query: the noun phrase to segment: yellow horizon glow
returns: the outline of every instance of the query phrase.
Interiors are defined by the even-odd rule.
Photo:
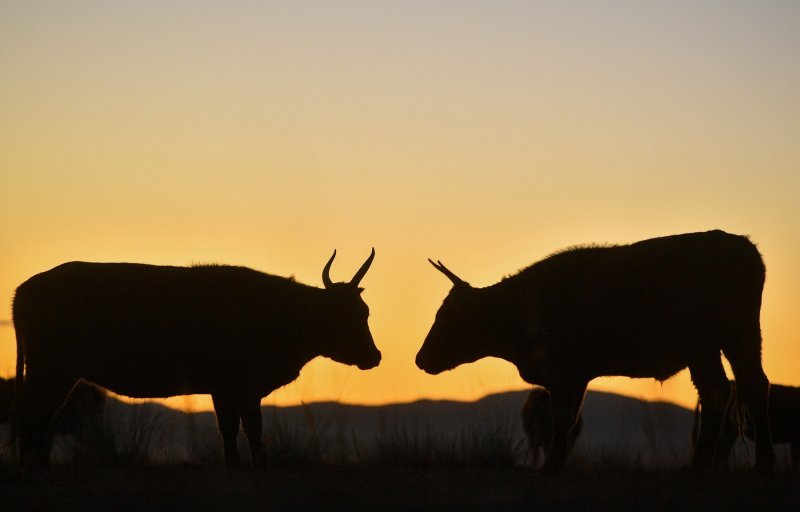
[[[319,286],[322,267],[335,247],[334,279],[349,279],[374,245],[378,256],[363,282],[373,335],[384,356],[380,367],[364,373],[320,358],[309,363],[295,382],[273,393],[265,402],[283,405],[322,400],[369,404],[412,401],[420,398],[473,400],[490,393],[527,387],[511,364],[491,358],[432,377],[415,368],[414,357],[450,284],[426,262],[438,258],[475,286],[485,286],[566,246],[585,243],[626,243],[662,235],[718,228],[751,236],[765,257],[767,276],[762,313],[764,367],[772,382],[799,385],[800,279],[800,60],[800,5],[730,1],[723,10],[705,5],[632,5],[607,0],[579,7],[541,3],[442,5],[413,1],[396,5],[350,0],[330,3],[279,2],[118,5],[55,2],[6,4],[0,7],[0,179],[0,296],[7,306],[0,319],[9,319],[12,291],[28,277],[68,260],[121,261],[183,265],[205,261],[243,265]],[[697,396],[685,372],[661,384],[649,379],[604,378],[593,381],[590,388],[693,406]],[[15,345],[12,327],[0,324],[0,376],[14,374]],[[175,399],[168,403],[183,407],[209,409],[207,398]]]

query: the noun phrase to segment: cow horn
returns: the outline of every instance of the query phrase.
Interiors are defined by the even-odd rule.
[[[466,285],[467,283],[461,279],[448,269],[439,261],[435,262],[430,259],[427,260],[438,270],[451,280],[454,285]]]
[[[370,267],[374,258],[375,254],[375,250],[373,246],[370,255],[353,277],[350,282],[350,285],[357,286],[363,278]]]
[[[334,259],[336,255],[336,250],[334,250],[332,255],[324,267],[322,274],[322,278],[323,282],[325,288],[330,288],[333,284],[330,278],[329,271],[330,273],[330,268]]]

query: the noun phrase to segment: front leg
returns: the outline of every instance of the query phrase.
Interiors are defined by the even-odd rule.
[[[260,403],[260,397],[256,397],[247,400],[243,400],[240,406],[241,410],[242,426],[248,440],[253,468],[262,469],[266,467],[266,456],[263,448],[262,437],[262,421]]]
[[[547,452],[542,470],[544,475],[553,475],[561,470],[565,464],[569,450],[571,437],[570,432],[577,423],[586,390],[587,382],[577,382],[561,383],[550,388],[553,425],[553,439]]]
[[[223,446],[225,466],[229,468],[241,468],[241,464],[236,441],[239,430],[240,420],[239,408],[237,405],[236,400],[225,395],[212,394],[212,398],[217,419],[217,423],[223,442]]]

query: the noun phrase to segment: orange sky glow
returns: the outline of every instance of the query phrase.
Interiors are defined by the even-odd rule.
[[[122,261],[183,265],[210,262],[244,265],[321,287],[321,269],[335,247],[334,280],[349,279],[374,246],[378,256],[362,284],[371,310],[370,326],[384,361],[367,373],[319,358],[306,366],[298,380],[271,394],[264,403],[287,404],[324,400],[374,404],[429,398],[475,399],[489,393],[527,387],[511,364],[490,358],[437,376],[426,375],[414,366],[414,357],[450,284],[425,260],[438,259],[475,286],[485,286],[564,247],[582,243],[625,243],[661,235],[718,228],[751,236],[764,256],[768,272],[762,312],[764,368],[772,381],[800,386],[800,49],[800,4],[789,2],[527,2],[410,2],[17,2],[0,5],[0,301],[0,376],[13,375],[16,350],[9,309],[15,287],[32,275],[69,260]],[[619,378],[596,379],[591,388],[693,406],[697,397],[686,372],[665,382]],[[209,409],[207,397],[172,398],[172,406]]]

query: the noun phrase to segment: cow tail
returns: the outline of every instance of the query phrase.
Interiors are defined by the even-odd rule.
[[[16,368],[16,373],[14,387],[14,393],[12,403],[12,407],[9,421],[10,439],[7,445],[14,444],[18,438],[18,427],[17,412],[20,394],[25,376],[24,374],[25,360],[24,354],[25,354],[24,340],[22,334],[16,328],[16,343],[17,347]]]
[[[738,395],[736,392],[735,383],[732,382],[730,394],[724,411],[723,422],[730,421],[734,422],[737,428],[739,437],[743,442],[747,456],[749,457],[749,449],[745,437],[747,414],[743,404],[738,399]],[[693,445],[695,450],[699,439],[700,421],[700,400],[698,400],[694,410],[694,420],[691,435]],[[726,428],[723,423],[722,428]]]
[[[746,424],[748,420],[748,411],[745,406],[739,398],[735,381],[731,385],[731,394],[729,401],[731,414],[725,418],[730,417],[734,420],[738,430],[738,436],[741,440],[744,446],[745,452],[747,457],[750,457],[750,451],[745,436],[746,428]]]

